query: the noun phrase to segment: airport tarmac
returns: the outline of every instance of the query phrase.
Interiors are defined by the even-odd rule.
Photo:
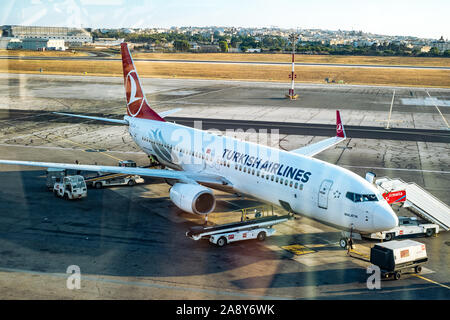
[[[249,241],[218,248],[205,241],[195,242],[184,235],[190,226],[202,223],[201,217],[183,213],[174,206],[168,197],[169,186],[162,181],[146,178],[146,183],[132,187],[115,187],[101,190],[89,189],[87,199],[72,202],[56,198],[45,190],[44,170],[15,166],[0,166],[0,242],[0,298],[25,299],[272,299],[450,299],[448,266],[450,239],[449,233],[440,233],[437,237],[416,239],[426,244],[430,259],[420,277],[410,274],[398,281],[382,281],[381,290],[369,290],[366,285],[368,264],[364,256],[374,241],[357,242],[357,250],[364,255],[353,258],[338,247],[339,231],[301,216],[275,227],[277,234],[263,242]],[[152,106],[159,111],[182,107],[173,117],[265,121],[331,125],[335,122],[335,108],[341,109],[345,125],[399,128],[448,130],[450,90],[444,89],[299,84],[295,89],[300,96],[296,102],[284,99],[288,84],[170,79],[143,79],[143,85]],[[0,74],[0,158],[27,160],[114,165],[121,159],[132,159],[143,165],[148,163],[147,157],[135,146],[124,127],[108,125],[88,120],[66,118],[54,115],[52,111],[92,114],[120,118],[126,110],[122,78]],[[390,140],[352,138],[316,157],[347,168],[363,176],[369,170],[381,176],[399,177],[418,184],[450,206],[450,148],[448,142],[429,142],[416,139]],[[253,136],[247,131],[235,135],[289,150],[324,138],[314,135],[275,134]],[[233,211],[258,204],[255,200],[218,192],[218,212],[211,216],[211,222],[219,222]],[[70,290],[66,288],[67,268],[72,265],[79,265],[82,275],[81,290]],[[298,251],[288,251],[293,244]]]

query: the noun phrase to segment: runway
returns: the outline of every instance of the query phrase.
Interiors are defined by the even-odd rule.
[[[408,273],[399,281],[382,280],[382,290],[369,290],[366,285],[369,262],[361,258],[353,258],[337,246],[340,231],[303,217],[275,226],[277,233],[263,243],[256,241],[241,242],[222,248],[213,247],[206,241],[194,241],[184,236],[189,227],[203,223],[202,217],[184,213],[177,209],[169,199],[169,185],[158,179],[145,179],[145,183],[130,187],[116,187],[88,190],[88,197],[80,201],[63,201],[46,191],[44,171],[36,168],[1,165],[0,170],[0,298],[7,299],[343,299],[445,299],[450,299],[448,260],[450,252],[450,235],[443,232],[436,237],[415,239],[425,244],[430,258],[420,278]],[[428,95],[423,88],[397,88],[391,109],[393,87],[297,85],[300,100],[290,101],[283,98],[287,88],[282,84],[171,79],[142,79],[150,104],[158,111],[182,107],[181,111],[166,120],[189,125],[201,118],[204,129],[215,128],[228,129],[239,138],[245,139],[251,128],[271,130],[278,127],[280,133],[275,140],[268,139],[262,143],[289,151],[334,134],[335,110],[340,109],[350,139],[320,154],[316,158],[342,166],[363,177],[370,170],[379,177],[390,176],[416,183],[449,205],[450,166],[448,136],[443,119],[434,106],[422,102]],[[67,112],[121,118],[126,110],[122,78],[47,76],[0,74],[0,158],[68,163],[116,165],[118,160],[134,159],[140,166],[148,164],[148,158],[132,141],[125,126],[109,125],[95,121],[57,116],[51,112]],[[253,199],[217,192],[217,210],[210,217],[211,222],[219,223],[241,215],[236,210],[260,204]],[[81,290],[68,290],[66,270],[72,264],[81,268]],[[443,104],[450,99],[450,90],[436,88],[428,91],[432,97]],[[356,241],[357,251],[367,254],[374,241]],[[308,249],[296,253],[287,249],[290,245]],[[449,109],[441,106],[442,116],[448,117]],[[398,215],[411,215],[403,207]],[[402,99],[416,98],[411,105]],[[384,129],[389,118],[391,130]],[[373,128],[368,134],[364,128]]]

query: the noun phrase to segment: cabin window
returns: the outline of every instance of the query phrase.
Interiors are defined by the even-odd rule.
[[[239,167],[239,171],[242,171],[242,166],[240,165]]]
[[[255,173],[255,169],[252,170],[252,175],[256,174]]]
[[[303,184],[300,184],[299,187],[300,190],[303,190]]]
[[[299,188],[298,187],[298,183],[296,182],[294,186],[295,189]]]
[[[257,174],[258,178],[260,175],[260,171],[258,169]]]
[[[293,186],[293,182],[291,181],[289,185],[291,188]]]
[[[271,181],[274,181],[274,176],[272,175],[271,177]]]
[[[276,177],[275,182],[278,183],[279,181],[279,177]]]
[[[243,170],[243,172],[246,172],[246,167],[244,167]]]
[[[265,177],[264,174],[265,173],[261,173],[261,178],[264,178]]]

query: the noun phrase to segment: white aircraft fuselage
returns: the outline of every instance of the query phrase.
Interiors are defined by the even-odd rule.
[[[375,186],[356,174],[346,169],[317,159],[245,141],[241,141],[231,137],[215,135],[204,131],[167,122],[163,122],[126,116],[125,120],[129,122],[129,133],[138,146],[147,154],[155,156],[163,164],[171,168],[184,171],[223,176],[230,182],[235,192],[250,195],[262,201],[289,209],[293,212],[343,230],[352,230],[367,233],[388,230],[399,223],[396,215]]]

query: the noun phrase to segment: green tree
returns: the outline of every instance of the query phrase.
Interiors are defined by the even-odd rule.
[[[219,44],[220,48],[222,52],[228,52],[228,43],[225,41],[220,41]]]
[[[190,45],[188,41],[186,40],[175,40],[174,42],[174,46],[177,51],[188,51],[190,49]]]
[[[438,49],[439,48],[433,47],[432,47],[429,52],[429,55],[434,56],[438,56],[440,53]]]

